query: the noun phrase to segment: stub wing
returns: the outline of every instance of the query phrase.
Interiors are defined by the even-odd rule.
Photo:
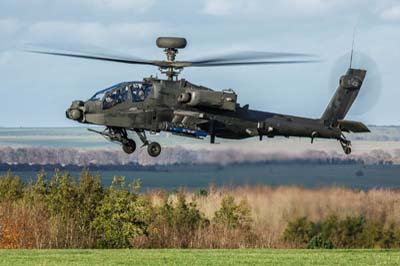
[[[199,130],[199,125],[203,124],[208,123],[208,120],[204,118],[204,114],[199,112],[193,111],[179,110],[175,110],[173,114],[173,118],[171,122],[165,124],[163,129],[174,134],[186,137],[202,138],[207,136],[207,132]]]

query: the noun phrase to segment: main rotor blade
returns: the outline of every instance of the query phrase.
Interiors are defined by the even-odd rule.
[[[215,56],[211,56],[199,59],[189,60],[195,64],[218,63],[226,62],[249,61],[259,60],[266,59],[287,58],[294,57],[310,57],[313,55],[307,54],[296,53],[274,52],[252,51],[239,51],[241,52],[236,52],[228,54]]]
[[[105,61],[122,63],[131,64],[157,65],[157,61],[154,61],[137,58],[126,58],[117,56],[107,55],[94,55],[81,53],[59,52],[44,51],[38,50],[32,50],[29,49],[24,51],[32,53],[51,55],[69,57],[88,59]]]
[[[238,62],[231,62],[211,63],[203,63],[199,64],[193,63],[188,66],[195,67],[205,67],[224,66],[234,66],[255,65],[265,65],[286,64],[290,64],[311,63],[315,63],[320,61],[318,60],[292,60],[290,61],[258,61]]]
[[[58,56],[88,59],[129,64],[151,65],[163,68],[169,68],[200,67],[229,66],[252,65],[292,64],[301,63],[307,63],[318,62],[315,60],[290,60],[268,61],[270,60],[259,61],[253,60],[255,59],[276,58],[310,56],[305,54],[285,53],[257,52],[241,52],[229,54],[224,56],[192,61],[176,61],[154,60],[149,60],[123,55],[116,55],[108,53],[90,53],[83,51],[69,51],[57,49],[55,51],[52,49],[25,49],[24,51],[33,53]]]

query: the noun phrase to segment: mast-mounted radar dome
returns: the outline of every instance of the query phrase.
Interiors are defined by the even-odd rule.
[[[175,37],[159,37],[158,39],[157,37],[156,43],[157,47],[161,48],[170,49],[182,49],[186,47],[187,43],[186,39],[185,38]]]

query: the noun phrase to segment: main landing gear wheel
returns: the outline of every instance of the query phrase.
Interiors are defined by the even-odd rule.
[[[145,131],[141,130],[135,130],[135,131],[142,142],[143,143],[142,147],[147,146],[147,150],[149,155],[153,157],[158,157],[161,152],[161,146],[159,143],[155,142],[151,142],[150,144],[146,136]]]
[[[147,150],[149,155],[153,157],[157,157],[161,152],[161,146],[160,144],[156,142],[151,142],[153,143],[148,144]]]
[[[134,140],[130,139],[126,139],[122,144],[122,148],[125,153],[130,154],[134,153],[134,152],[136,149],[136,144]]]

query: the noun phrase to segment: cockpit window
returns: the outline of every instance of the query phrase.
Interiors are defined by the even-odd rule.
[[[123,88],[118,88],[108,93],[107,93],[103,102],[103,108],[105,108],[106,109],[116,105],[123,102],[127,100],[127,95],[128,95],[127,91]]]
[[[151,84],[139,82],[123,82],[110,87],[100,91],[90,98],[90,100],[102,100],[103,104],[103,108],[106,109],[110,108],[120,103],[130,100],[134,102],[139,102],[143,101],[147,98],[150,93],[152,88]]]
[[[102,100],[106,93],[110,92],[116,88],[120,87],[120,86],[125,83],[120,83],[112,86],[99,91],[94,95],[89,99],[91,100]]]
[[[131,84],[132,100],[134,102],[139,102],[143,101],[147,98],[151,91],[151,86],[150,84],[134,83],[136,84]]]

